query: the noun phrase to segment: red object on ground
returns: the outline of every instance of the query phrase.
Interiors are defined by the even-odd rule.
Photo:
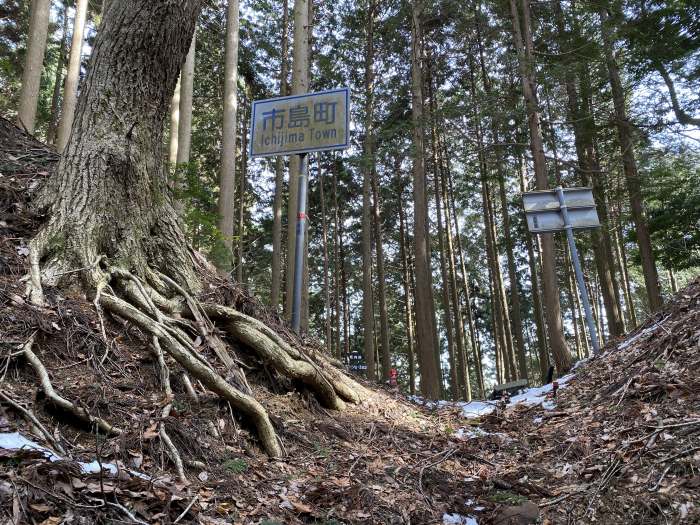
[[[395,386],[397,385],[398,371],[397,369],[393,368],[390,371],[389,375],[390,375],[389,379],[390,385]]]

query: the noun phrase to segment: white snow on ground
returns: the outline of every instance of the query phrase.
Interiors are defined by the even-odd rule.
[[[469,516],[464,516],[456,513],[452,514],[444,513],[443,516],[443,525],[478,525],[476,518]]]
[[[430,408],[449,406],[461,407],[463,417],[468,418],[474,418],[492,413],[497,406],[497,402],[486,401],[456,402],[441,400],[435,402],[427,401],[418,396],[409,396],[408,399],[412,401]],[[556,406],[553,400],[546,400],[545,396],[552,391],[552,384],[547,384],[542,386],[525,389],[519,394],[511,397],[507,407],[510,408],[518,404],[531,405],[541,405],[546,410],[553,410]],[[561,377],[557,381],[560,389],[566,388],[567,383],[576,375],[572,373]]]
[[[658,322],[654,321],[653,325],[641,331],[637,334],[630,338],[624,341],[618,345],[618,350],[624,350],[630,346],[635,342],[644,336],[652,334],[662,327],[662,325],[670,316],[670,315]]]
[[[50,462],[60,461],[64,459],[51,450],[36,443],[28,439],[17,431],[12,433],[0,433],[0,448],[8,450],[19,450],[24,449],[35,450],[42,453]],[[77,462],[80,467],[82,472],[86,474],[100,473],[100,463],[93,461],[89,463]],[[102,463],[102,469],[113,475],[118,475],[119,467],[113,463]],[[133,475],[148,480],[150,477],[142,473],[127,469],[121,469],[126,471]]]

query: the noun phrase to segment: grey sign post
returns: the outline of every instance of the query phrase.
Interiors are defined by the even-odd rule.
[[[349,145],[349,88],[340,88],[320,92],[254,101],[252,106],[251,123],[250,154],[251,158],[295,154],[299,155],[300,167],[298,178],[298,188],[297,215],[292,310],[292,327],[298,334],[300,330],[301,316],[301,300],[303,275],[306,216],[308,156],[308,152],[346,149]]]
[[[590,303],[584,279],[579,256],[573,234],[573,229],[587,229],[600,227],[591,188],[572,188],[564,189],[560,186],[553,190],[536,191],[523,193],[523,203],[529,230],[533,233],[544,233],[564,230],[566,233],[579,290],[595,355],[599,353],[600,348]]]

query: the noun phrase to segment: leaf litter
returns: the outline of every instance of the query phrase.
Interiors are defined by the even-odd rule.
[[[579,365],[553,400],[547,386],[505,406],[488,402],[419,404],[394,390],[375,386],[370,399],[339,414],[322,409],[309,393],[280,381],[256,361],[244,363],[260,370],[250,388],[272,414],[287,456],[269,461],[242,419],[214,397],[202,392],[197,401],[186,398],[184,385],[172,378],[179,403],[164,423],[186,462],[187,484],[180,482],[157,435],[163,396],[142,333],[114,318],[105,318],[106,341],[92,303],[78,293],[49,290],[51,307],[33,308],[22,299],[26,257],[23,251],[40,221],[29,206],[31,192],[54,167],[58,155],[0,118],[0,394],[0,488],[0,522],[41,524],[144,523],[248,524],[333,523],[688,523],[699,522],[700,458],[700,279],[694,282],[625,339],[609,343],[602,356]],[[30,367],[17,357],[18,347],[35,333],[38,353],[49,371],[55,388],[126,431],[116,438],[97,434],[46,404]],[[227,299],[252,310],[272,325],[275,321],[240,290],[226,289]],[[58,455],[44,435],[17,407],[31,413],[67,453]]]

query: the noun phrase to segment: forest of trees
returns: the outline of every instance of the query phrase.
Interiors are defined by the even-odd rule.
[[[134,159],[156,158],[141,165],[144,172],[167,170],[167,182],[147,188],[135,184],[136,205],[128,210],[110,198],[111,181],[97,183],[106,193],[90,195],[96,208],[74,220],[83,202],[78,194],[51,202],[54,219],[34,246],[51,247],[61,223],[79,223],[102,240],[76,235],[67,249],[81,255],[60,260],[59,272],[95,266],[96,249],[128,229],[137,239],[154,234],[133,215],[136,209],[155,216],[158,192],[174,192],[187,241],[258,299],[289,317],[299,161],[295,157],[254,160],[247,156],[251,101],[348,85],[352,92],[352,145],[348,150],[309,155],[308,258],[304,273],[303,331],[321,340],[331,355],[341,359],[356,351],[363,354],[369,378],[385,382],[396,367],[402,387],[430,398],[468,399],[485,396],[489,385],[520,379],[541,383],[552,365],[560,375],[592,352],[566,244],[561,234],[529,235],[523,218],[521,192],[558,186],[592,186],[602,228],[576,235],[600,340],[612,340],[636,326],[700,271],[700,6],[695,2],[643,0],[529,2],[525,0],[250,1],[228,0],[154,2],[154,16],[166,12],[172,30],[158,38],[158,24],[137,11],[134,0],[0,0],[0,113],[63,153],[61,188],[75,180],[91,185],[96,172],[116,169],[109,159],[96,155],[82,165],[80,159],[116,133],[90,116],[99,110],[119,123],[119,139],[136,137]],[[124,27],[163,45],[142,79],[120,61],[116,48],[131,45],[126,29],[98,38],[104,18],[111,17]],[[168,259],[158,264],[185,287],[196,279],[180,262],[187,256],[177,245],[180,228],[168,222],[167,208],[158,227],[172,230]],[[140,106],[111,107],[106,92],[126,87]],[[135,271],[143,261],[128,242],[115,250]],[[117,225],[96,226],[103,209]],[[170,114],[164,130],[160,110]],[[71,133],[90,137],[71,141]]]

